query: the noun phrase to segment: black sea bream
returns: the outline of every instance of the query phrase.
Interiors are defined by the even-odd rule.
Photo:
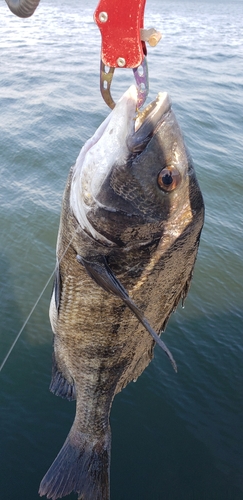
[[[64,196],[57,246],[57,264],[54,288],[50,309],[50,318],[54,336],[53,376],[50,389],[53,393],[71,400],[76,398],[76,414],[74,422],[63,447],[41,483],[40,494],[53,499],[62,497],[74,490],[82,500],[108,500],[111,436],[109,418],[113,397],[132,380],[136,380],[152,359],[155,340],[164,349],[176,370],[173,357],[158,336],[164,330],[170,314],[174,311],[180,299],[185,300],[190,285],[204,219],[204,204],[191,159],[186,148],[167,93],[162,93],[142,112],[137,113],[137,90],[133,85],[122,97],[114,109],[81,151],[76,163],[70,172]]]

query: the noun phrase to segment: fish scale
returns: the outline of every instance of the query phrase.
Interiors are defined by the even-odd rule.
[[[76,413],[73,425],[61,450],[40,485],[40,493],[54,500],[75,491],[82,500],[109,500],[111,431],[109,421],[111,407],[114,396],[142,373],[153,357],[155,341],[165,351],[175,369],[176,365],[170,352],[158,335],[164,330],[169,318],[182,298],[183,302],[189,289],[195,263],[204,216],[203,201],[190,156],[187,150],[167,94],[160,94],[145,113],[138,129],[134,129],[136,109],[136,91],[132,88],[126,92],[110,115],[84,147],[75,165],[70,171],[64,195],[57,247],[57,269],[54,290],[50,308],[50,318],[54,336],[54,361],[51,391],[68,399],[76,399]],[[115,130],[119,156],[115,155],[114,142],[107,141],[108,131]]]

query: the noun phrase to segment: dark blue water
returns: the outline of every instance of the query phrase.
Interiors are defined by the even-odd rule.
[[[160,91],[168,91],[194,161],[206,206],[206,218],[193,282],[185,309],[179,309],[171,319],[163,337],[176,359],[179,370],[176,376],[164,355],[156,349],[155,359],[135,384],[130,384],[115,400],[112,411],[112,433],[111,500],[243,500],[243,268],[242,247],[243,211],[242,204],[243,182],[243,1],[173,1],[147,0],[145,24],[163,31],[163,39],[157,47],[148,49],[151,100]],[[3,1],[0,6],[1,59],[0,84],[0,231],[0,364],[47,281],[55,265],[55,249],[62,195],[67,174],[81,147],[107,115],[108,110],[99,93],[99,68],[100,34],[92,18],[97,2],[41,0],[35,15],[24,21],[13,17]],[[1,373],[0,410],[0,495],[3,500],[37,500],[39,482],[59,450],[73,420],[75,405],[54,397],[48,390],[51,372],[52,335],[48,317],[51,283],[45,291]],[[132,71],[122,70],[116,72],[112,95],[117,99],[132,82]]]

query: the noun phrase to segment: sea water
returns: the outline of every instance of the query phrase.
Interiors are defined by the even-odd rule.
[[[154,27],[163,33],[162,41],[154,48],[148,47],[150,86],[149,99],[154,99],[158,91],[169,91],[178,120],[193,158],[206,206],[206,217],[192,286],[184,309],[179,308],[170,321],[163,338],[178,362],[178,374],[174,373],[164,354],[156,347],[155,358],[136,383],[132,383],[115,398],[111,416],[112,434],[111,500],[243,500],[243,272],[242,243],[243,209],[242,205],[243,181],[243,1],[170,0],[146,0],[145,27]],[[99,93],[100,32],[92,20],[97,2],[42,0],[32,18],[22,20],[11,14],[4,1],[0,5],[0,62],[0,211],[0,364],[41,293],[55,266],[55,250],[62,196],[68,172],[84,143],[93,133],[109,112]],[[39,483],[61,447],[73,420],[76,405],[51,395],[48,390],[51,374],[52,336],[48,315],[51,283],[44,292],[1,373],[0,410],[0,493],[2,500],[37,500]],[[111,93],[116,101],[133,81],[132,70],[116,70]]]

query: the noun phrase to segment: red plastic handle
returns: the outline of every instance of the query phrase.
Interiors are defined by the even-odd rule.
[[[94,14],[94,19],[100,29],[102,40],[101,56],[103,63],[107,66],[115,68],[117,67],[136,68],[141,64],[146,53],[145,43],[141,41],[140,34],[140,29],[143,28],[144,12],[146,0],[100,0]]]

